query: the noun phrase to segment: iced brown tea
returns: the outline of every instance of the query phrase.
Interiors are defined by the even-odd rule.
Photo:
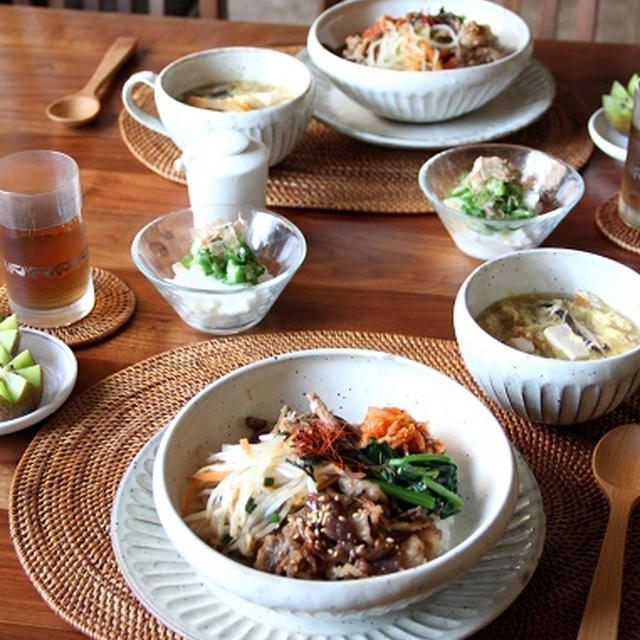
[[[45,150],[19,152],[0,158],[0,269],[5,281],[10,306],[21,323],[42,327],[64,326],[73,323],[89,313],[94,305],[94,295],[85,230],[81,212],[82,202],[77,164],[72,158],[60,152]]]
[[[85,237],[84,226],[80,217],[76,216],[71,220],[55,226],[36,230],[14,229],[0,225],[0,247],[1,263],[6,284],[11,293],[12,301],[22,307],[43,310],[49,310],[73,304],[83,296],[89,284],[90,274],[88,251]]]
[[[634,104],[626,158],[619,197],[618,210],[620,218],[628,225],[635,228],[640,228],[640,89],[636,89],[634,100]]]

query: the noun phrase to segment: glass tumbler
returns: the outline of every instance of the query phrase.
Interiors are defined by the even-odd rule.
[[[624,168],[618,204],[618,212],[620,217],[628,226],[640,229],[640,87],[637,87],[635,92],[630,131],[629,132],[627,153]]]
[[[69,325],[87,315],[94,306],[94,294],[85,229],[81,211],[82,205],[78,167],[74,159],[63,153],[51,150],[30,150],[13,153],[0,159],[0,265],[4,278],[10,306],[21,323],[43,328]]]

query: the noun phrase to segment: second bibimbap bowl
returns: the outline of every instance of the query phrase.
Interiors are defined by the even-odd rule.
[[[429,596],[478,562],[500,539],[513,513],[519,483],[511,446],[499,423],[477,398],[450,378],[419,362],[388,353],[354,349],[320,349],[285,353],[241,367],[209,385],[186,404],[166,430],[158,450],[153,473],[153,494],[160,520],[173,546],[215,589],[258,605],[286,611],[359,616],[364,611],[383,613]]]
[[[400,121],[425,123],[450,119],[479,108],[498,95],[524,70],[532,54],[532,38],[528,26],[518,15],[496,3],[482,0],[347,0],[323,12],[312,24],[307,39],[307,48],[312,61],[346,95],[377,115]]]

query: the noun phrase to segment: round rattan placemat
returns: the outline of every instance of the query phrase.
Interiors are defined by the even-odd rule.
[[[618,215],[618,192],[605,200],[597,207],[595,215],[596,224],[603,234],[614,243],[634,253],[640,253],[640,229],[635,229],[626,225]]]
[[[572,428],[535,426],[493,405],[481,394],[462,363],[455,342],[397,335],[353,332],[314,331],[277,334],[262,334],[209,340],[163,353],[118,372],[81,393],[45,422],[29,446],[17,468],[11,490],[9,511],[12,540],[24,569],[46,602],[63,618],[93,638],[116,640],[128,638],[161,640],[178,637],[136,601],[118,570],[111,546],[109,528],[112,503],[120,479],[140,447],[179,410],[186,400],[215,378],[250,361],[293,350],[323,347],[356,347],[383,350],[425,362],[462,383],[487,401],[517,448],[522,452],[540,484],[547,518],[547,534],[544,552],[536,573],[515,603],[476,637],[496,639],[535,638],[561,640],[575,637],[607,520],[607,503],[598,490],[590,472],[590,454],[598,438],[613,425],[638,420],[640,399],[635,399],[599,421]],[[640,637],[640,609],[636,606],[640,593],[640,512],[630,524],[625,570],[620,639]]]
[[[71,347],[78,347],[93,343],[109,336],[121,327],[131,316],[135,308],[135,296],[132,290],[117,276],[111,272],[92,266],[92,274],[95,292],[95,305],[89,314],[80,320],[68,326],[49,328],[37,328],[42,331],[58,338]],[[4,315],[11,313],[5,285],[0,287],[0,313]]]
[[[428,213],[434,211],[416,183],[419,167],[435,152],[382,147],[355,140],[313,119],[301,140],[290,155],[270,170],[266,196],[268,205],[299,207],[315,209],[405,214]],[[503,140],[540,149],[562,159],[579,170],[584,165],[594,149],[586,127],[590,110],[575,92],[560,87],[551,108],[533,124]],[[170,180],[185,184],[185,175],[174,168],[174,162],[180,155],[180,151],[170,139],[143,126],[123,110],[119,117],[120,133],[126,145],[134,156],[149,169]],[[143,109],[156,114],[153,92],[142,84],[134,93],[134,98]]]

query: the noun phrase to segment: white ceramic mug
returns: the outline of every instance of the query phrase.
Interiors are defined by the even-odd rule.
[[[122,100],[129,114],[140,123],[156,132],[169,137],[183,151],[203,133],[214,130],[237,130],[265,144],[270,151],[269,165],[275,164],[284,158],[301,138],[312,115],[313,99],[313,80],[310,72],[304,63],[292,56],[275,50],[255,47],[228,47],[211,49],[192,53],[169,64],[158,74],[148,70],[135,73],[125,82],[122,92]],[[226,83],[235,80],[249,80],[287,88],[294,97],[282,104],[241,112],[221,112],[188,105],[178,99],[187,91],[209,84]],[[135,100],[134,91],[137,84],[145,84],[153,90],[159,118],[142,109]]]

